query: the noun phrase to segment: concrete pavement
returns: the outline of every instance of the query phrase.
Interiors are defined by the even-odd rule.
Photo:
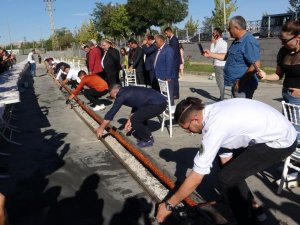
[[[66,107],[64,98],[49,76],[45,74],[43,66],[38,66],[38,76],[34,78],[34,89],[24,90],[24,97],[18,107],[19,125],[23,131],[22,135],[18,136],[18,141],[23,142],[23,147],[7,146],[1,145],[5,150],[13,153],[10,162],[10,169],[14,179],[2,182],[1,186],[4,191],[10,194],[8,209],[12,219],[12,224],[47,224],[45,220],[45,212],[52,212],[55,216],[63,210],[74,214],[76,209],[68,211],[70,205],[79,204],[89,208],[87,203],[76,197],[82,193],[90,198],[93,203],[91,209],[100,210],[101,218],[96,217],[97,224],[111,224],[114,217],[122,218],[124,207],[132,197],[140,196],[144,203],[145,196],[132,179],[99,142],[91,132],[70,109]],[[200,136],[186,133],[175,124],[173,132],[173,139],[169,137],[168,130],[160,131],[160,121],[156,118],[149,122],[155,139],[155,146],[141,150],[153,160],[160,168],[168,173],[180,183],[193,166],[193,159],[200,144]],[[267,211],[268,220],[263,224],[270,225],[293,225],[300,224],[300,188],[296,188],[282,192],[281,196],[276,195],[277,186],[273,182],[281,177],[280,164],[247,179],[250,187],[259,201],[263,203]],[[214,102],[219,96],[218,90],[215,80],[209,80],[207,75],[190,75],[186,74],[180,84],[181,99],[191,96],[201,97],[205,102]],[[261,83],[253,98],[264,102],[281,111],[281,84]],[[215,177],[218,169],[216,164],[212,173],[206,177],[203,183],[197,190],[202,197],[207,200],[215,199],[217,195],[214,189],[217,185]],[[122,107],[112,123],[116,127],[122,129],[130,111],[128,107]],[[215,207],[226,217],[230,219],[228,210],[223,204],[219,204]],[[81,191],[87,181],[93,188],[87,192]],[[108,105],[106,110],[97,113],[103,117],[112,104],[105,100]],[[128,136],[134,142],[136,141],[132,136]],[[76,224],[72,219],[72,224]]]

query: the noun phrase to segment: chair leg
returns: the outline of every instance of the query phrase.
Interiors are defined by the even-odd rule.
[[[22,146],[22,144],[17,142],[13,141],[10,139],[11,137],[10,135],[10,138],[8,138],[2,133],[0,131],[0,136],[5,140],[10,143],[20,146]]]
[[[290,157],[287,157],[285,161],[283,170],[279,186],[277,192],[277,194],[280,194],[282,191],[284,183],[288,181],[287,180],[288,168],[289,170],[288,165],[290,162]]]
[[[172,137],[172,117],[170,115],[169,120],[170,121],[169,123],[170,129],[169,127],[170,131],[170,137]]]
[[[163,131],[165,122],[165,116],[163,114],[162,126],[161,127],[161,131]]]

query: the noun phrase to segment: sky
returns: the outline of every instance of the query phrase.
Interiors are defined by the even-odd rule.
[[[7,45],[11,42],[40,40],[49,38],[51,32],[49,15],[46,9],[46,3],[42,0],[0,0],[1,4],[0,33],[0,45]],[[65,27],[72,31],[72,32],[78,28],[80,28],[83,22],[88,20],[95,7],[95,2],[101,2],[105,4],[110,3],[126,3],[128,0],[120,0],[116,1],[112,0],[104,0],[100,1],[92,0],[55,0],[53,4],[54,8],[54,16],[55,28],[60,28]],[[286,12],[289,6],[288,0],[237,0],[237,5],[238,9],[230,16],[240,15],[244,17],[247,21],[260,20],[263,13],[274,14]],[[192,16],[194,20],[198,20],[201,27],[204,17],[210,17],[211,13],[214,8],[214,0],[189,0],[189,14],[183,22],[175,25],[183,29],[185,23],[190,16]]]

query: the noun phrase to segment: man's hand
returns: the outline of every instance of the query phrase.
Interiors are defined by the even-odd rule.
[[[209,55],[211,54],[210,50],[206,49],[203,51],[203,56],[207,58],[208,58],[212,57]]]
[[[130,118],[129,118],[126,123],[125,126],[125,131],[129,132],[132,128],[131,126],[131,122]]]
[[[96,134],[98,138],[98,139],[102,137],[103,135],[104,129],[100,127],[99,126],[96,130]]]
[[[234,84],[234,89],[237,93],[239,91],[240,85],[240,80],[236,80]]]
[[[266,76],[266,72],[260,69],[258,73],[259,78],[262,80],[266,80],[267,74]]]
[[[148,43],[147,39],[144,39],[142,43],[142,45],[147,45]]]
[[[166,209],[166,205],[163,201],[161,204],[160,202],[157,213],[156,218],[159,224],[160,223],[161,223],[165,221],[166,217],[170,215],[171,213],[171,211],[169,211]]]
[[[300,97],[300,89],[296,88],[288,88],[290,92],[291,90],[291,95],[294,97]]]

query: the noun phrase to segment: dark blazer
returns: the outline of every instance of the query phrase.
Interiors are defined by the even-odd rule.
[[[120,64],[120,56],[119,51],[111,47],[107,50],[107,51],[104,58],[103,63],[105,74],[107,79],[109,83],[109,85],[114,85],[112,84],[118,83],[119,70],[121,69]]]
[[[155,68],[154,66],[154,71],[156,78],[163,80],[171,79],[175,78],[174,58],[174,52],[172,48],[169,44],[165,44],[162,49],[157,51],[157,54],[159,54],[157,58]]]
[[[132,65],[135,70],[136,68],[136,73],[143,73],[144,71],[144,54],[143,49],[139,46],[133,50],[131,57],[132,57],[132,58],[128,60],[133,62]]]
[[[169,41],[169,45],[173,48],[174,52],[174,66],[179,68],[180,64],[183,62],[181,62],[181,58],[180,51],[179,42],[176,36],[174,34],[171,39]]]
[[[143,49],[145,56],[146,54],[145,63],[145,68],[148,72],[149,71],[153,70],[153,66],[157,50],[157,48],[155,44],[151,44],[150,46],[144,45],[142,45],[142,49]]]

